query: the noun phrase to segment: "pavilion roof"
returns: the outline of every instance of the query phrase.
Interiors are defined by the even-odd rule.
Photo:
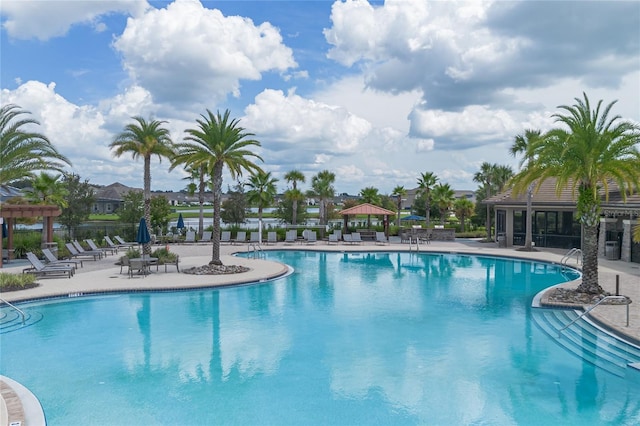
[[[340,211],[340,214],[345,215],[396,215],[396,212],[385,209],[368,203],[365,203]]]

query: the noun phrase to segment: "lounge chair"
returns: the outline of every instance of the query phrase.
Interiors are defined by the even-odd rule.
[[[76,240],[73,240],[72,243],[73,245],[80,254],[86,254],[84,255],[91,254],[97,254],[101,260],[104,254],[105,255],[102,251],[98,250],[85,250],[83,246]]]
[[[233,241],[234,244],[237,244],[246,243],[246,231],[238,231],[236,237]]]
[[[329,233],[328,240],[328,244],[338,244],[339,242],[338,235],[334,233],[330,234]]]
[[[118,241],[119,244],[124,247],[130,247],[138,245],[138,243],[136,242],[127,242],[122,239],[119,235],[117,235],[113,237],[116,239],[114,240]]]
[[[224,244],[230,244],[232,243],[231,238],[231,232],[229,231],[222,231],[221,233],[221,237],[220,242]]]
[[[67,275],[69,279],[74,275],[75,268],[71,266],[58,265],[54,266],[48,266],[44,264],[31,252],[26,252],[27,258],[32,266],[23,270],[23,273],[29,273],[41,276],[52,275]]]
[[[198,242],[201,243],[206,243],[211,242],[212,236],[212,232],[210,231],[204,231],[202,237]]]
[[[92,251],[100,251],[104,253],[105,257],[107,253],[109,253],[113,254],[117,253],[117,249],[114,249],[110,247],[98,247],[96,243],[91,239],[85,239],[85,241],[89,246]]]
[[[65,245],[70,254],[71,259],[72,258],[76,258],[80,259],[80,256],[84,256],[84,258],[96,260],[100,257],[98,254],[91,254],[81,253],[76,249],[72,243],[65,243]]]
[[[295,230],[289,230],[286,232],[285,243],[286,244],[293,244],[297,242],[297,231]]]
[[[277,242],[277,233],[274,231],[269,231],[267,235],[267,240],[266,244],[276,244]]]
[[[188,231],[186,234],[184,242],[187,243],[195,243],[196,241],[196,233],[192,231]]]
[[[385,234],[384,232],[376,232],[376,244],[380,245],[384,245],[389,243],[388,239]]]
[[[315,244],[317,241],[317,236],[316,231],[309,231],[307,232],[306,243],[309,244]]]
[[[104,239],[107,244],[107,246],[113,249],[116,249],[116,254],[117,252],[117,250],[121,248],[126,248],[130,247],[129,245],[125,245],[117,243],[114,243],[108,235],[106,235],[105,234]]]
[[[351,234],[352,243],[357,244],[361,244],[363,241],[359,232],[355,232]]]
[[[354,244],[352,237],[352,234],[344,234],[343,237],[344,242],[348,244]]]
[[[70,259],[62,260],[58,259],[55,255],[51,250],[47,248],[43,248],[42,251],[46,261],[45,265],[65,265],[69,266],[73,265],[76,270],[79,262],[81,268],[83,266],[82,260],[75,261]]]
[[[251,232],[250,235],[249,243],[256,243],[260,244],[261,243],[260,238],[260,233],[258,232]]]

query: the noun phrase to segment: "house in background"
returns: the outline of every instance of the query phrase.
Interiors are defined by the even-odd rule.
[[[129,187],[118,182],[102,187],[97,186],[94,190],[95,198],[94,204],[92,209],[92,213],[97,214],[110,214],[115,212],[123,203],[123,195],[131,191],[142,191],[142,189]]]
[[[576,195],[572,194],[571,188],[566,188],[558,196],[555,189],[555,179],[548,179],[541,186],[538,192],[534,192],[532,199],[532,227],[533,241],[537,247],[561,248],[566,249],[582,247],[582,226],[577,219]],[[633,243],[632,232],[634,226],[639,223],[640,213],[640,194],[636,193],[627,197],[626,202],[622,200],[620,192],[615,185],[610,185],[608,200],[602,192],[601,213],[598,246],[599,256],[611,259],[619,259],[629,262],[640,263],[640,243]],[[506,247],[524,245],[526,230],[526,213],[527,197],[526,193],[515,197],[510,189],[482,201],[495,207],[495,233],[504,239]]]

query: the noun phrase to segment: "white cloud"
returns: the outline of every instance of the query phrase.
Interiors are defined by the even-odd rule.
[[[26,39],[36,38],[42,40],[65,35],[73,24],[95,24],[96,31],[105,31],[105,23],[98,22],[98,18],[102,15],[114,12],[135,15],[142,13],[148,6],[147,0],[87,1],[59,0],[54,1],[3,0],[1,14],[6,17],[3,27],[11,38]]]
[[[284,45],[279,30],[267,22],[256,26],[251,19],[234,16],[225,17],[219,10],[206,9],[198,1],[178,0],[163,9],[151,9],[139,18],[130,18],[122,35],[115,40],[114,46],[123,56],[124,66],[133,81],[151,92],[156,102],[207,102],[223,100],[229,92],[238,97],[240,90],[240,79],[259,80],[262,73],[272,71],[283,72],[298,65],[293,58],[291,49]]]

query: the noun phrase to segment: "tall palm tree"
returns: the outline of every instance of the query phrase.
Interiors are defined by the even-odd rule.
[[[15,181],[31,177],[37,171],[48,170],[62,172],[67,165],[71,165],[70,161],[63,155],[59,153],[47,137],[39,133],[25,130],[25,126],[40,125],[35,119],[22,116],[30,113],[23,110],[15,104],[8,104],[0,107],[0,185],[10,184]]]
[[[56,205],[61,208],[69,207],[67,199],[69,192],[66,188],[65,184],[61,181],[62,175],[55,175],[42,172],[31,180],[31,189],[26,190],[24,194],[26,199],[31,203],[35,204]],[[48,228],[45,223],[42,229],[41,240],[43,244],[49,241]],[[45,221],[53,218],[44,219]]]
[[[377,188],[373,187],[366,187],[361,190],[359,195],[360,195],[362,201],[370,204],[379,206],[382,201],[381,197]],[[367,215],[367,229],[370,229],[371,225],[371,215]]]
[[[273,203],[277,194],[276,182],[279,180],[271,176],[271,172],[265,172],[261,170],[256,170],[249,178],[248,182],[244,185],[249,188],[249,189],[246,195],[249,203],[258,207],[259,233],[260,244],[262,241],[262,227],[263,209],[273,204]]]
[[[312,177],[311,184],[311,189],[309,193],[310,196],[318,198],[320,202],[319,215],[319,221],[320,225],[326,225],[328,222],[328,212],[327,212],[329,200],[335,196],[335,189],[333,185],[335,181],[335,174],[327,170],[324,170]]]
[[[465,227],[467,217],[468,218],[473,214],[474,210],[474,205],[472,201],[466,198],[458,198],[454,203],[454,209],[456,217],[460,220],[461,226],[461,232],[465,232]]]
[[[440,212],[440,224],[444,225],[446,219],[449,211],[453,205],[455,198],[455,193],[449,184],[444,184],[440,183],[433,188],[433,194],[432,192],[433,199]]]
[[[255,151],[255,147],[260,147],[260,142],[249,138],[254,135],[245,131],[243,127],[239,126],[239,119],[230,119],[230,110],[226,110],[222,116],[219,111],[215,114],[208,110],[196,120],[197,128],[186,130],[187,135],[184,139],[186,142],[176,144],[176,154],[172,160],[177,163],[197,167],[204,166],[207,173],[211,178],[213,191],[213,214],[212,259],[209,264],[221,265],[220,254],[220,211],[223,179],[222,175],[225,165],[235,181],[245,171],[261,171],[260,167],[251,161],[251,157],[262,161],[262,159]]]
[[[497,168],[497,164],[491,164],[485,161],[481,166],[480,171],[475,173],[473,180],[479,183],[484,186],[485,197],[488,198],[493,195],[491,191],[492,185],[492,180],[495,176],[495,172]],[[486,228],[487,236],[486,238],[488,242],[492,239],[491,228],[491,208],[490,204],[486,204]]]
[[[519,167],[521,168],[529,162],[533,158],[535,149],[539,144],[541,140],[541,130],[525,130],[524,134],[516,136],[510,150],[511,155],[516,156],[520,154],[524,155],[520,161]],[[525,225],[526,229],[525,234],[525,239],[524,250],[529,251],[533,251],[532,238],[532,226],[533,222],[532,213],[532,200],[534,184],[533,181],[527,188],[526,221]]]
[[[434,187],[438,181],[438,177],[432,172],[423,172],[417,181],[418,187],[418,192],[425,195],[425,217],[426,227],[428,228],[430,224],[431,191]]]
[[[627,121],[621,121],[621,117],[617,115],[609,118],[609,113],[616,101],[612,102],[603,109],[601,99],[593,111],[587,95],[583,94],[584,99],[575,98],[576,104],[569,106],[563,105],[558,107],[563,111],[552,115],[562,127],[554,128],[544,135],[542,141],[534,146],[527,165],[514,179],[514,191],[524,191],[530,184],[535,182],[537,190],[546,179],[555,178],[557,193],[569,186],[577,195],[577,210],[578,218],[583,227],[583,274],[582,281],[577,290],[584,293],[599,294],[603,292],[598,282],[597,233],[601,210],[601,190],[608,199],[609,188],[613,183],[617,186],[623,199],[640,187],[640,125]]]
[[[284,179],[289,183],[291,183],[292,187],[290,191],[288,191],[288,196],[292,202],[292,225],[297,225],[297,218],[298,202],[304,200],[304,195],[297,187],[297,182],[305,182],[305,175],[301,171],[295,170],[291,170],[285,174]]]
[[[201,239],[204,229],[204,203],[206,183],[205,181],[206,171],[204,165],[197,167],[188,167],[187,172],[190,174],[184,179],[188,179],[191,181],[187,186],[187,191],[192,197],[198,191],[199,215],[199,225],[198,223],[199,236]],[[175,163],[175,157],[169,170],[173,170],[179,163]],[[195,180],[199,181],[197,185],[193,181]]]
[[[404,187],[399,185],[394,188],[391,194],[391,195],[396,197],[397,202],[398,216],[397,225],[399,228],[401,221],[402,198],[406,196],[407,195],[407,191]]]
[[[119,157],[126,153],[130,153],[133,159],[142,158],[144,163],[143,191],[144,197],[144,215],[149,233],[151,233],[151,217],[150,213],[151,199],[151,170],[150,172],[151,159],[155,154],[161,162],[163,157],[171,158],[174,154],[172,141],[168,129],[161,127],[167,121],[155,120],[147,121],[143,118],[139,116],[131,117],[136,122],[127,124],[122,132],[116,136],[110,146],[114,151],[114,156]],[[143,246],[144,254],[150,254],[152,246],[148,243]]]

